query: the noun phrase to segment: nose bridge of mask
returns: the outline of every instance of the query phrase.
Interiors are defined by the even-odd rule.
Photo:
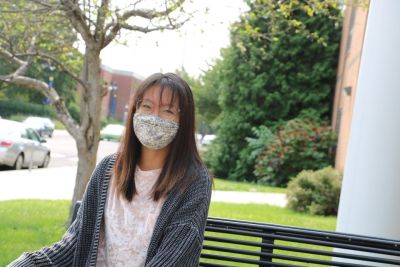
[[[152,125],[163,125],[163,127],[170,127],[174,128],[179,127],[179,122],[174,121],[172,120],[166,119],[158,115],[152,113],[150,114],[146,114],[136,113],[134,117],[140,117],[140,119],[141,121],[150,123]]]

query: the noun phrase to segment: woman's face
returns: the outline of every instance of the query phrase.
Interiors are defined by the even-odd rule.
[[[173,121],[179,123],[179,100],[176,96],[174,100],[175,101],[171,102],[172,96],[172,91],[166,87],[162,93],[161,102],[160,104],[160,100],[161,90],[160,86],[153,86],[145,91],[142,100],[137,103],[136,112],[148,115],[156,115],[166,120]]]

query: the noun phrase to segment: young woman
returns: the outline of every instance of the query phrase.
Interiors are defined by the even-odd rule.
[[[198,266],[204,231],[211,195],[211,178],[198,153],[195,140],[195,113],[193,95],[187,83],[177,75],[170,73],[165,74],[157,73],[144,80],[134,95],[130,108],[125,133],[118,152],[103,159],[98,165],[93,173],[86,190],[76,219],[59,242],[35,252],[25,253],[9,265],[13,267],[24,266],[161,266]]]

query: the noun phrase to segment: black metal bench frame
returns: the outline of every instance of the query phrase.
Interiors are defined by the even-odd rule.
[[[400,266],[400,241],[373,237],[310,229],[262,223],[216,218],[208,218],[207,220],[205,236],[199,266],[212,267],[241,266],[257,266],[261,267],[272,266],[284,267],[305,266],[332,266],[355,267],[380,266]],[[74,219],[81,203],[77,202],[74,209]]]

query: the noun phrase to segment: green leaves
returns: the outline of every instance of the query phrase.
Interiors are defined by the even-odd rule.
[[[311,171],[309,170],[300,172],[289,184],[287,193],[288,201],[288,207],[296,211],[304,212],[308,212],[315,215],[337,215],[341,188],[342,176],[339,172],[331,167],[326,167],[316,171]]]
[[[74,45],[77,41],[77,36],[69,22],[63,15],[61,11],[56,9],[44,9],[42,5],[37,4],[33,1],[19,0],[14,1],[1,1],[0,12],[2,19],[0,26],[1,37],[0,40],[0,46],[8,51],[18,55],[31,54],[46,54],[50,55],[64,63],[66,67],[70,67],[74,72],[78,73],[83,60],[74,61],[78,58],[78,52]],[[35,40],[34,45],[34,49],[32,46],[32,40]],[[20,56],[25,60],[28,56]]]
[[[208,160],[209,165],[217,176],[238,180],[254,180],[259,179],[254,174],[256,160],[249,157],[255,150],[244,140],[255,138],[257,134],[251,129],[264,125],[273,130],[284,122],[300,116],[320,120],[326,120],[330,118],[332,92],[335,84],[336,68],[338,57],[338,46],[341,32],[336,25],[340,20],[340,12],[332,1],[319,0],[311,1],[290,1],[256,0],[249,2],[249,11],[242,15],[241,20],[231,26],[231,46],[222,51],[222,59],[218,64],[218,74],[205,84],[213,84],[218,90],[218,99],[221,112],[215,144],[209,148],[213,160]],[[319,159],[324,157],[317,153],[312,156]],[[277,184],[285,184],[287,180],[283,180]]]
[[[311,170],[316,170],[332,164],[334,159],[330,151],[336,143],[336,136],[332,131],[330,127],[326,126],[326,122],[321,124],[315,121],[306,119],[295,119],[287,122],[277,129],[275,138],[263,147],[263,151],[259,154],[255,168],[255,172],[258,182],[276,186],[286,186],[290,179],[304,169]]]

